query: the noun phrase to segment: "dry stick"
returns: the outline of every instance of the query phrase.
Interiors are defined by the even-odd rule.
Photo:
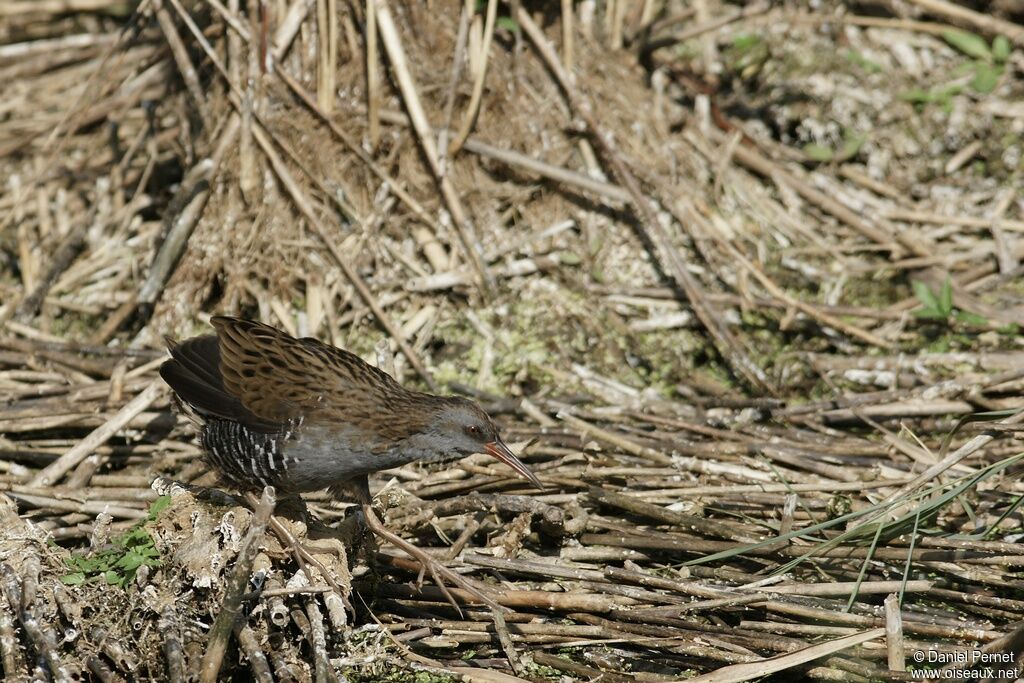
[[[608,505],[652,519],[664,524],[681,527],[707,535],[724,538],[741,543],[756,543],[762,540],[728,523],[675,511],[628,496],[596,487],[589,487],[587,496],[596,502],[602,502]]]
[[[701,286],[689,272],[683,260],[659,222],[648,199],[644,197],[636,180],[615,148],[612,136],[598,124],[592,106],[574,87],[570,77],[562,67],[554,51],[528,13],[520,7],[516,18],[558,81],[576,114],[583,119],[600,154],[611,167],[615,176],[629,193],[633,204],[639,214],[635,227],[646,246],[661,263],[685,295],[699,320],[711,336],[718,351],[736,374],[754,388],[772,395],[777,393],[765,374],[746,354],[723,321],[711,307]]]
[[[485,143],[475,138],[469,138],[463,146],[466,150],[485,157],[496,160],[511,166],[517,166],[560,183],[575,186],[594,193],[605,198],[625,202],[630,200],[631,195],[620,187],[565,168],[546,163],[515,151],[498,148]]]
[[[464,56],[469,30],[470,18],[474,12],[472,0],[464,0],[459,20],[454,46],[454,52],[451,71],[445,97],[441,129],[438,134],[439,164],[442,174],[446,174],[449,153],[448,148],[448,138],[454,113],[455,95],[465,61]]]
[[[257,198],[260,185],[260,171],[256,158],[252,136],[252,124],[255,108],[264,95],[264,78],[261,62],[261,52],[263,47],[258,41],[250,40],[246,37],[253,34],[262,36],[258,6],[255,2],[248,2],[251,13],[248,19],[252,32],[237,33],[249,48],[245,50],[245,75],[236,80],[229,80],[233,87],[244,83],[238,145],[238,162],[239,166],[238,187],[243,198]],[[241,0],[233,0],[233,9],[235,13],[239,12]],[[238,52],[242,52],[242,45],[235,45]],[[240,63],[238,71],[242,71]]]
[[[632,607],[638,604],[636,600],[623,596],[595,594],[577,591],[559,593],[541,590],[507,590],[502,592],[492,591],[497,604],[505,607],[544,610],[555,612],[577,612],[604,613],[624,607]],[[417,589],[404,582],[404,584],[383,584],[378,588],[383,595],[405,599],[424,599],[432,601],[440,601],[446,599],[440,589],[432,586],[423,586]],[[446,589],[465,604],[485,604],[475,593],[459,588]]]
[[[249,581],[252,565],[258,551],[276,502],[275,488],[266,486],[259,503],[256,507],[247,534],[243,539],[231,576],[228,581],[220,611],[208,635],[209,644],[203,658],[200,671],[200,683],[212,683],[216,681],[232,630],[240,612],[241,600]]]
[[[478,63],[470,103],[464,113],[464,117],[458,133],[448,149],[449,154],[456,155],[465,142],[477,120],[489,61],[488,59],[495,26],[498,0],[489,0],[487,10],[483,41],[478,54],[471,56],[471,69],[474,62]]]
[[[762,661],[727,666],[710,673],[688,680],[694,683],[737,683],[788,669],[855,646],[884,635],[885,629],[877,628],[802,649],[795,652],[770,658]]]
[[[671,457],[652,448],[640,445],[624,437],[593,425],[568,413],[560,412],[556,417],[570,426],[580,431],[584,438],[591,436],[617,447],[634,455],[644,458],[661,465],[672,465],[674,461]]]
[[[178,616],[173,604],[169,603],[161,609],[158,627],[163,636],[161,647],[167,666],[167,680],[171,683],[181,683],[186,680],[185,675],[185,659],[180,636]]]
[[[203,123],[204,130],[209,128],[208,114],[204,92],[186,46],[183,41],[172,18],[163,5],[163,0],[152,0],[156,17],[175,62],[181,75],[194,106]]]
[[[989,229],[996,217],[979,217],[959,215],[949,215],[895,208],[883,212],[882,216],[888,220],[916,223],[945,224],[982,229]],[[999,217],[997,221],[998,226],[1002,229],[1018,232],[1024,232],[1024,221],[1007,219]]]
[[[29,482],[29,486],[49,486],[60,480],[64,475],[75,467],[99,446],[105,443],[153,403],[164,391],[166,385],[160,379],[156,379],[141,393],[123,407],[105,423],[96,429],[63,455],[42,470]]]
[[[917,5],[927,11],[940,16],[956,24],[965,24],[981,30],[992,35],[1005,35],[1019,46],[1024,46],[1024,28],[1018,24],[1001,19],[986,13],[980,13],[944,0],[908,0],[913,4]]]
[[[71,264],[75,257],[84,245],[86,236],[95,219],[98,203],[93,205],[87,217],[78,224],[64,239],[54,254],[51,264],[46,273],[30,294],[19,303],[16,314],[12,307],[0,315],[0,321],[14,313],[16,321],[27,322],[36,315],[48,293],[57,279]]]
[[[328,249],[346,277],[352,284],[377,319],[397,344],[415,370],[433,391],[438,391],[438,386],[404,336],[387,315],[364,281],[341,254],[334,240],[330,239],[324,227],[315,214],[309,200],[291,175],[274,149],[262,127],[254,126],[253,130],[254,136],[282,183],[288,191],[299,212],[304,216],[313,230]]]
[[[1004,191],[990,214],[991,222],[989,229],[992,236],[1000,274],[1008,275],[1018,268],[1020,261],[1012,248],[1012,244],[1000,224],[1002,218],[1015,201],[1017,193],[1015,189],[1011,188]]]
[[[567,72],[571,73],[574,69],[574,13],[572,0],[561,0],[561,13],[563,52],[563,64]]]
[[[365,19],[366,26],[365,30],[366,56],[367,110],[367,123],[369,142],[372,148],[376,148],[380,135],[380,121],[379,114],[381,94],[380,94],[379,53],[376,14],[373,7],[375,0],[366,0]]]
[[[491,289],[493,284],[482,257],[482,248],[449,176],[440,174],[438,155],[430,125],[421,104],[415,83],[409,70],[400,38],[385,0],[375,0],[380,36],[387,52],[408,112],[431,170],[439,187],[465,251],[485,293]]]
[[[337,13],[336,0],[317,0],[317,7],[317,97],[320,107],[327,113],[332,112],[334,103],[337,53]]]
[[[323,617],[313,596],[307,600],[306,613],[310,627],[310,635],[309,640],[314,652],[315,678],[316,683],[338,683],[338,679],[330,662],[326,649],[326,636]]]
[[[14,612],[8,598],[7,591],[0,590],[0,666],[9,680],[18,680],[16,672],[25,672],[25,662],[14,627]],[[23,678],[28,679],[27,674]]]
[[[905,671],[904,646],[899,597],[897,593],[892,593],[884,600],[887,655],[889,671]]]
[[[249,662],[252,673],[252,679],[260,683],[273,683],[273,679],[267,659],[262,650],[259,640],[253,630],[245,623],[244,619],[240,619],[235,623],[233,631],[239,644],[239,648]]]
[[[35,650],[46,664],[50,674],[59,682],[72,681],[72,673],[60,659],[56,649],[56,644],[53,638],[47,636],[35,615],[30,611],[23,608],[24,596],[17,572],[12,566],[5,562],[0,564],[0,589],[4,593],[8,603],[14,610],[23,627],[24,631]]]
[[[523,674],[523,667],[520,659],[516,651],[503,614],[501,610],[491,610],[492,620],[499,643],[506,657],[513,672],[517,675]]]

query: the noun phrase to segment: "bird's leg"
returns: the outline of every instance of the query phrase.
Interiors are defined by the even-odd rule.
[[[377,516],[373,508],[368,486],[368,479],[363,477],[358,490],[360,503],[367,526],[378,536],[406,553],[419,562],[420,570],[417,582],[422,583],[425,572],[429,571],[434,581],[447,600],[461,616],[461,611],[447,587],[445,580],[469,593],[493,609],[503,610],[496,602],[461,576],[448,568],[420,548],[389,530]]]

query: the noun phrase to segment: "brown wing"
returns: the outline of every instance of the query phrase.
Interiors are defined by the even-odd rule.
[[[220,372],[226,392],[237,397],[243,406],[261,419],[280,422],[322,411],[334,412],[336,418],[358,426],[365,420],[380,420],[381,415],[392,410],[409,393],[391,377],[353,354],[310,338],[296,339],[274,328],[257,322],[225,317],[214,317],[211,322],[217,331],[220,355]]]
[[[281,429],[280,423],[261,418],[245,407],[239,398],[227,389],[221,376],[219,342],[216,336],[208,335],[190,339],[179,343],[167,337],[166,341],[172,358],[161,365],[160,375],[174,391],[180,401],[201,418],[212,416],[241,423],[261,432],[270,433]]]

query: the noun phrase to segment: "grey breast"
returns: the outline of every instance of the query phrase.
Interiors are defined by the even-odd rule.
[[[436,440],[416,434],[384,450],[375,450],[371,439],[354,427],[334,424],[329,428],[308,424],[303,429],[297,430],[282,446],[288,485],[296,491],[313,491],[340,484],[361,475],[398,467],[417,461],[433,462],[458,458],[459,453],[448,453],[440,449]]]

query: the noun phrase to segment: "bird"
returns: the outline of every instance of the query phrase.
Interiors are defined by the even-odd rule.
[[[250,494],[271,485],[286,498],[325,489],[336,499],[354,498],[361,506],[366,525],[379,536],[414,557],[429,572],[451,603],[455,604],[441,577],[490,602],[480,591],[413,544],[388,530],[373,511],[368,481],[369,474],[415,462],[431,463],[446,462],[476,453],[488,453],[542,490],[542,483],[502,440],[497,427],[482,407],[463,397],[434,395],[405,388],[391,376],[352,353],[310,337],[296,338],[270,325],[237,317],[217,316],[210,319],[215,332],[178,342],[166,337],[170,359],[161,364],[160,375],[173,391],[180,410],[196,425],[206,461],[226,485]]]

